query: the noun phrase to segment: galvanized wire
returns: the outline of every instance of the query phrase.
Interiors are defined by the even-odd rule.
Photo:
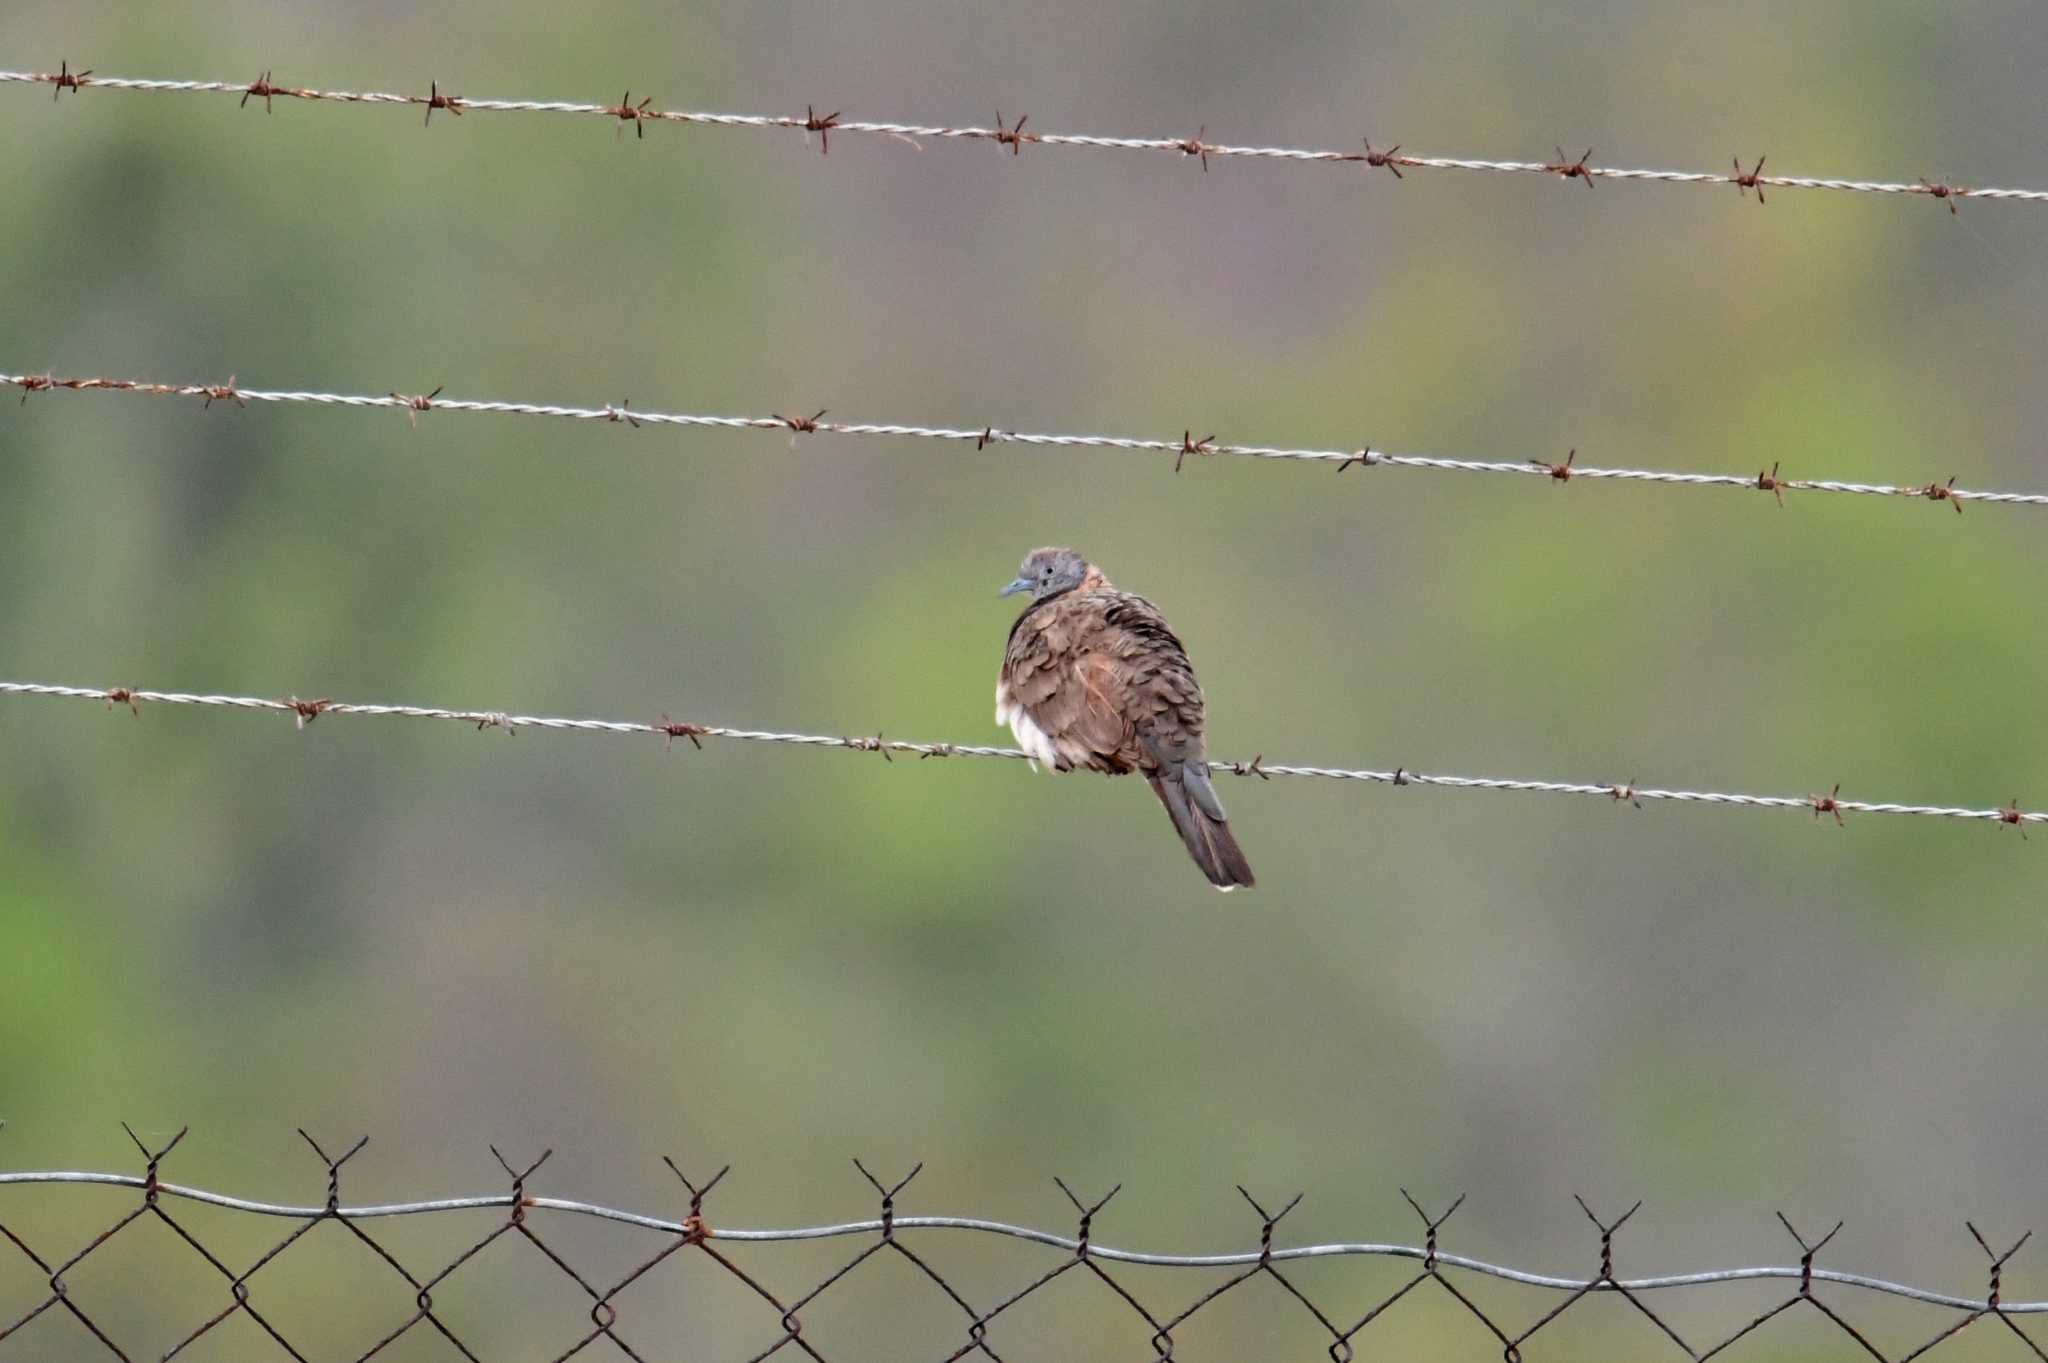
[[[392,105],[424,108],[429,123],[435,111],[567,114],[632,124],[642,136],[648,123],[817,133],[821,150],[829,151],[831,137],[877,137],[918,144],[922,139],[988,142],[1015,155],[1025,147],[1153,152],[1199,161],[1205,171],[1211,158],[1348,165],[1392,171],[1452,171],[1537,175],[1588,185],[1605,181],[1736,187],[1743,192],[1794,189],[1933,198],[1951,207],[1960,199],[2048,204],[2048,190],[1961,186],[1923,178],[1908,182],[1763,173],[1764,157],[1745,172],[1739,158],[1728,172],[1619,167],[1591,164],[1591,149],[1573,159],[1559,147],[1554,161],[1424,155],[1360,142],[1357,150],[1318,149],[1211,142],[1203,129],[1192,136],[1164,137],[1107,136],[1026,131],[1027,114],[1010,123],[998,113],[995,126],[945,125],[847,119],[838,111],[820,115],[813,106],[803,115],[754,115],[655,108],[650,98],[635,102],[628,91],[617,105],[555,100],[479,98],[443,93],[436,82],[427,94],[328,90],[277,84],[268,71],[253,81],[128,78],[71,71],[67,62],[58,72],[0,71],[0,84],[50,84],[54,95],[91,89],[152,93],[208,93],[261,101],[268,110],[278,98],[334,103],[346,106]]]
[[[798,1227],[745,1229],[713,1223],[704,1206],[730,1166],[698,1183],[667,1159],[689,1205],[684,1216],[642,1213],[534,1192],[531,1182],[552,1151],[520,1168],[490,1148],[510,1187],[504,1192],[369,1205],[346,1205],[341,1196],[342,1168],[366,1146],[366,1136],[335,1156],[301,1132],[324,1166],[325,1196],[318,1203],[278,1205],[163,1180],[160,1166],[187,1134],[182,1130],[158,1150],[134,1140],[147,1164],[142,1174],[80,1171],[0,1172],[0,1187],[101,1185],[141,1192],[138,1204],[65,1258],[46,1256],[0,1219],[0,1233],[48,1284],[48,1295],[0,1330],[0,1345],[42,1314],[60,1307],[118,1359],[130,1357],[93,1315],[105,1299],[72,1288],[65,1275],[134,1222],[151,1217],[176,1233],[154,1243],[201,1256],[223,1278],[219,1309],[160,1355],[169,1360],[236,1313],[244,1313],[296,1359],[305,1357],[261,1311],[261,1269],[303,1242],[308,1229],[332,1221],[375,1252],[403,1283],[414,1313],[357,1357],[367,1360],[424,1323],[468,1357],[478,1357],[434,1309],[433,1292],[501,1236],[523,1236],[586,1294],[592,1329],[557,1359],[567,1359],[602,1336],[632,1359],[644,1356],[620,1334],[622,1292],[681,1250],[695,1250],[748,1287],[763,1303],[764,1347],[749,1360],[756,1363],[787,1347],[822,1360],[825,1344],[798,1314],[820,1293],[886,1249],[902,1257],[966,1316],[963,1341],[948,1359],[974,1353],[1000,1360],[992,1330],[1007,1311],[1074,1270],[1103,1282],[1150,1328],[1154,1359],[1170,1360],[1197,1312],[1254,1277],[1272,1277],[1287,1293],[1263,1298],[1273,1310],[1306,1312],[1329,1337],[1328,1353],[1341,1363],[1354,1357],[1352,1340],[1409,1292],[1432,1279],[1517,1361],[1524,1343],[1575,1305],[1593,1296],[1618,1296],[1653,1323],[1682,1355],[1700,1363],[1804,1301],[1875,1358],[1891,1362],[1817,1287],[1841,1288],[1898,1298],[1954,1312],[1939,1333],[1897,1359],[1918,1359],[1980,1320],[1995,1319],[2039,1358],[2047,1359],[2020,1319],[2048,1312],[2048,1301],[2003,1301],[2002,1272],[2030,1235],[1996,1251],[1972,1222],[1963,1224],[1990,1264],[1985,1295],[1969,1296],[1821,1266],[1814,1262],[1842,1225],[1811,1241],[1780,1213],[1778,1219],[1802,1251],[1797,1262],[1626,1278],[1616,1268],[1615,1237],[1642,1204],[1609,1219],[1578,1203],[1597,1236],[1597,1270],[1585,1276],[1537,1272],[1453,1253],[1442,1248],[1443,1227],[1465,1199],[1434,1215],[1402,1192],[1423,1227],[1421,1244],[1355,1240],[1292,1246],[1276,1243],[1276,1230],[1302,1198],[1271,1208],[1241,1186],[1237,1191],[1255,1215],[1247,1228],[1257,1245],[1233,1252],[1192,1254],[1122,1249],[1095,1240],[1095,1224],[1122,1185],[1090,1203],[1055,1179],[1079,1219],[1073,1234],[984,1218],[901,1213],[897,1201],[924,1166],[890,1184],[853,1162],[879,1201],[879,1216]],[[987,1309],[972,1306],[939,1266],[942,1244],[960,1233],[1022,1241],[1059,1250],[1066,1256]],[[1773,1280],[1797,1283],[1791,1296],[1706,1348],[1689,1344],[1645,1298],[1663,1290]],[[541,1213],[590,1218],[659,1234],[664,1242],[608,1288],[594,1283],[541,1235]],[[1419,1271],[1356,1317],[1324,1308],[1284,1273],[1307,1259],[1386,1258],[1415,1261]],[[362,1224],[386,1219],[502,1210],[505,1216],[437,1273],[415,1274]],[[868,1242],[849,1260],[802,1294],[780,1298],[718,1249],[723,1245],[771,1245],[842,1238]],[[175,1201],[299,1223],[278,1243],[238,1272],[167,1209]],[[1108,1271],[1118,1265],[1232,1272],[1175,1313],[1154,1309]],[[1564,1293],[1564,1299],[1518,1330],[1495,1319],[1456,1284],[1466,1274]]]
[[[1080,434],[1030,433],[988,426],[979,429],[826,420],[824,411],[811,415],[720,416],[639,410],[628,403],[595,407],[446,397],[437,389],[429,393],[348,394],[239,387],[234,379],[218,384],[175,384],[111,378],[0,373],[0,385],[21,388],[23,397],[46,392],[111,392],[202,400],[207,406],[255,403],[292,404],[399,411],[412,420],[431,412],[507,415],[628,425],[770,431],[784,434],[926,439],[961,444],[1103,449],[1173,456],[1176,473],[1191,458],[1222,456],[1334,466],[1340,474],[1352,466],[1509,475],[1563,484],[1581,480],[1624,482],[1666,487],[1732,489],[1772,493],[1782,505],[1784,492],[1813,492],[1930,500],[1961,511],[1964,503],[2048,507],[2048,493],[1982,491],[1956,487],[1953,478],[1916,485],[1894,485],[1779,476],[1778,465],[1753,475],[1684,472],[1578,465],[1574,451],[1563,460],[1479,460],[1386,452],[1367,447],[1345,450],[1299,448],[1220,442],[1213,436],[1159,439]]]
[[[48,697],[126,706],[139,715],[142,704],[211,707],[292,715],[300,728],[325,715],[445,720],[513,734],[523,730],[658,737],[673,747],[674,740],[722,739],[891,755],[900,753],[925,758],[972,757],[1031,761],[1030,755],[1014,748],[967,744],[760,730],[681,722],[665,717],[658,722],[541,716],[494,710],[263,697],[159,691],[125,687],[102,688],[26,682],[0,682],[0,696]],[[2048,812],[2021,811],[2016,800],[2001,809],[1863,800],[1840,795],[1839,785],[1829,795],[1773,796],[1663,788],[1628,783],[1599,783],[1442,775],[1400,768],[1381,770],[1265,763],[1262,755],[1247,761],[1210,761],[1213,773],[1268,779],[1302,777],[1408,786],[1596,797],[1614,803],[1664,802],[1794,811],[1839,818],[1848,813],[1939,817],[2017,826],[2048,822]]]

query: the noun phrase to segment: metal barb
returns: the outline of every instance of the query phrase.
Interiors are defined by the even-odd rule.
[[[2025,825],[2026,815],[2021,809],[2016,795],[2009,804],[1996,812],[2001,825],[2018,827],[2023,840],[2027,837]]]
[[[1919,495],[1934,501],[1949,501],[1957,513],[1961,514],[1963,510],[1962,501],[1964,494],[1958,494],[1954,489],[1955,477],[1951,476],[1945,484],[1932,482],[1917,491]]]
[[[1942,182],[1937,182],[1921,177],[1917,180],[1924,193],[1946,204],[1952,216],[1957,215],[1956,198],[1967,197],[1971,191]]]
[[[244,92],[239,107],[246,108],[250,98],[259,97],[263,99],[266,114],[273,112],[272,97],[278,90],[271,82],[272,72],[267,68],[258,79],[250,84]]]
[[[1576,178],[1582,180],[1589,189],[1594,188],[1595,178],[1593,172],[1588,164],[1593,149],[1589,147],[1576,161],[1568,161],[1560,146],[1556,150],[1558,161],[1553,164],[1546,164],[1543,168],[1562,177],[1566,181]]]
[[[416,415],[431,410],[435,399],[439,397],[445,385],[440,385],[429,393],[414,395],[404,395],[394,391],[389,394],[390,398],[400,403],[406,412],[409,425],[416,428]]]
[[[86,79],[92,74],[92,70],[88,68],[75,73],[69,72],[68,59],[61,62],[60,71],[55,77],[46,77],[53,85],[53,102],[59,98],[64,90],[68,89],[76,93],[85,85],[91,83]]]
[[[444,96],[438,91],[438,81],[430,81],[430,96],[423,101],[414,100],[426,104],[425,126],[430,126],[432,113],[443,108],[453,115],[460,116],[463,112],[460,96]]]
[[[695,749],[701,751],[703,746],[700,739],[710,732],[706,727],[672,720],[664,712],[659,729],[666,737],[668,750],[672,752],[674,740],[678,737],[687,738]]]
[[[1757,489],[1772,492],[1780,509],[1784,508],[1783,490],[1787,484],[1779,476],[1779,461],[1774,461],[1768,473],[1760,471],[1756,483]]]
[[[1015,124],[1006,128],[999,108],[996,113],[996,128],[992,139],[1000,146],[1009,146],[1013,156],[1018,155],[1024,142],[1038,140],[1037,135],[1025,134],[1021,131],[1029,115],[1020,115]]]
[[[1733,159],[1734,172],[1733,181],[1737,186],[1741,195],[1746,198],[1748,190],[1752,188],[1756,190],[1760,206],[1765,202],[1764,186],[1761,182],[1761,173],[1766,158],[1761,156],[1757,160],[1753,169],[1746,173],[1742,169],[1739,157]]]
[[[644,139],[645,124],[648,119],[657,115],[650,113],[651,96],[643,98],[637,105],[630,100],[630,88],[622,94],[621,103],[604,111],[620,121],[615,132],[621,132],[627,122],[635,124],[636,138]]]
[[[1363,143],[1365,150],[1361,158],[1370,168],[1384,168],[1390,171],[1396,179],[1404,179],[1400,165],[1396,158],[1401,149],[1401,144],[1397,144],[1383,151],[1375,151],[1368,137]]]
[[[807,105],[807,115],[803,126],[807,132],[816,132],[820,135],[821,145],[821,155],[829,154],[829,134],[831,129],[837,126],[841,115],[838,110],[821,117],[815,111],[814,106]]]
[[[286,697],[283,702],[295,713],[296,727],[301,731],[327,709],[332,702],[327,697],[313,700],[303,700],[294,695]]]

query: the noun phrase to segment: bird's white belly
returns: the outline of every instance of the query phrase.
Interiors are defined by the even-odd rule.
[[[999,682],[996,691],[996,706],[995,717],[997,724],[1007,724],[1013,733],[1019,746],[1035,760],[1057,767],[1058,755],[1053,741],[1030,716],[1023,706],[1017,703],[1008,695],[1005,687]]]

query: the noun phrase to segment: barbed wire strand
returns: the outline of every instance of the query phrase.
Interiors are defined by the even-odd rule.
[[[998,113],[996,126],[952,126],[844,119],[838,111],[820,116],[813,106],[803,115],[753,115],[654,108],[651,97],[635,103],[628,92],[617,105],[549,100],[476,98],[443,93],[436,82],[427,94],[326,90],[277,84],[268,71],[253,81],[172,80],[103,76],[88,70],[73,72],[66,62],[58,72],[0,71],[0,83],[52,85],[54,95],[91,89],[152,93],[209,93],[261,100],[268,111],[277,97],[357,106],[388,105],[424,107],[429,121],[435,111],[540,113],[600,118],[633,125],[640,136],[649,122],[818,133],[822,150],[829,151],[831,137],[873,136],[918,143],[918,139],[987,141],[1016,154],[1024,146],[1165,153],[1208,164],[1210,158],[1361,165],[1394,173],[1430,170],[1540,175],[1592,185],[1596,180],[1737,187],[1741,192],[1796,189],[1930,197],[1954,207],[1958,199],[2048,204],[2048,190],[1961,186],[1923,178],[1910,182],[1763,174],[1763,156],[1745,173],[1739,158],[1729,173],[1593,165],[1591,148],[1574,160],[1557,148],[1558,160],[1546,162],[1416,154],[1392,147],[1377,151],[1365,140],[1357,151],[1246,145],[1207,141],[1205,129],[1193,136],[1148,138],[1025,131],[1028,114],[1008,123]]]
[[[1521,1363],[1521,1345],[1577,1304],[1597,1295],[1618,1295],[1694,1363],[1703,1363],[1805,1301],[1880,1363],[1891,1361],[1838,1309],[1815,1294],[1815,1285],[1847,1286],[1956,1311],[1938,1333],[1898,1359],[1917,1360],[1988,1316],[2046,1363],[2048,1358],[2021,1322],[2048,1309],[2048,1302],[2003,1302],[2003,1268],[2031,1238],[2024,1233],[2001,1254],[1969,1220],[1963,1225],[1989,1261],[1988,1291],[1975,1299],[1816,1266],[1815,1257],[1840,1233],[1842,1222],[1812,1243],[1780,1212],[1776,1217],[1802,1250],[1798,1266],[1758,1266],[1639,1278],[1616,1276],[1614,1239],[1642,1203],[1608,1221],[1574,1198],[1598,1233],[1598,1273],[1582,1279],[1526,1271],[1445,1252],[1441,1229],[1465,1201],[1462,1195],[1435,1217],[1402,1191],[1426,1231],[1422,1246],[1357,1241],[1276,1248],[1275,1229],[1301,1201],[1300,1193],[1273,1212],[1241,1185],[1236,1190],[1259,1217],[1257,1250],[1190,1256],[1122,1250],[1093,1242],[1093,1223],[1122,1185],[1089,1204],[1055,1178],[1079,1218],[1074,1236],[984,1218],[899,1215],[895,1201],[924,1168],[921,1162],[890,1186],[856,1159],[853,1163],[881,1201],[877,1218],[805,1227],[743,1230],[712,1226],[703,1207],[731,1165],[698,1184],[667,1156],[663,1161],[688,1192],[689,1214],[679,1221],[533,1193],[528,1185],[553,1150],[520,1168],[490,1147],[511,1188],[503,1194],[349,1208],[341,1200],[342,1168],[367,1145],[367,1135],[334,1156],[302,1129],[299,1133],[325,1166],[326,1197],[322,1205],[288,1207],[163,1182],[160,1166],[190,1130],[182,1128],[157,1150],[127,1132],[148,1163],[143,1176],[65,1171],[0,1174],[0,1185],[112,1185],[142,1192],[141,1200],[66,1259],[47,1258],[3,1222],[0,1234],[48,1280],[49,1295],[0,1329],[0,1342],[60,1305],[116,1359],[129,1357],[75,1294],[65,1275],[134,1223],[149,1216],[171,1230],[180,1242],[224,1279],[226,1304],[160,1355],[167,1362],[233,1315],[244,1314],[296,1360],[307,1357],[259,1307],[250,1280],[282,1254],[315,1242],[306,1233],[331,1220],[376,1254],[405,1284],[414,1312],[357,1357],[368,1360],[424,1322],[471,1360],[479,1357],[437,1310],[433,1293],[501,1236],[524,1238],[589,1298],[589,1330],[555,1359],[563,1363],[603,1336],[636,1363],[645,1359],[621,1334],[620,1294],[675,1254],[694,1248],[776,1312],[777,1335],[748,1362],[760,1363],[788,1346],[821,1363],[824,1357],[800,1314],[825,1291],[887,1248],[909,1262],[966,1317],[966,1340],[946,1356],[949,1363],[972,1353],[1003,1363],[988,1337],[992,1323],[1075,1268],[1102,1283],[1150,1327],[1155,1360],[1170,1363],[1180,1342],[1174,1334],[1216,1299],[1259,1276],[1272,1277],[1288,1295],[1264,1299],[1282,1311],[1297,1303],[1328,1337],[1332,1363],[1354,1361],[1353,1339],[1408,1293],[1431,1279],[1496,1338],[1508,1363]],[[1068,1256],[986,1310],[977,1310],[925,1252],[909,1249],[901,1234],[942,1230],[1021,1240],[1063,1250]],[[1645,1298],[1655,1290],[1764,1279],[1796,1280],[1797,1291],[1703,1351],[1688,1343]],[[599,1287],[543,1236],[532,1213],[542,1211],[579,1215],[661,1232],[665,1242],[608,1287]],[[1345,1329],[1285,1273],[1304,1259],[1383,1256],[1419,1261],[1419,1269]],[[506,1215],[437,1272],[418,1276],[362,1224],[375,1219],[495,1209]],[[782,1243],[858,1236],[868,1243],[802,1295],[786,1303],[717,1246],[739,1243]],[[165,1206],[176,1199],[296,1222],[284,1237],[238,1274]],[[1132,1264],[1184,1269],[1237,1270],[1164,1320],[1105,1267]],[[1447,1268],[1568,1294],[1533,1323],[1512,1335],[1448,1276]]]
[[[85,700],[127,706],[138,715],[143,704],[214,707],[246,712],[271,712],[295,716],[299,729],[323,715],[442,720],[513,733],[526,729],[571,733],[649,736],[696,743],[709,738],[926,758],[968,757],[1031,761],[1030,755],[1015,748],[968,744],[756,730],[673,721],[648,722],[527,715],[501,711],[301,699],[157,691],[125,687],[104,688],[10,681],[0,682],[0,695]],[[1847,813],[1940,817],[2019,826],[2048,822],[2048,812],[2021,811],[2016,800],[2004,808],[1975,808],[1862,800],[1840,797],[1839,785],[1828,795],[1770,796],[1644,787],[1633,783],[1591,783],[1442,775],[1397,768],[1391,771],[1264,763],[1263,754],[1248,761],[1210,761],[1211,772],[1264,779],[1299,777],[1436,788],[1600,797],[1617,803],[1667,802],[1797,811],[1840,818]]]
[[[924,439],[955,443],[1114,450],[1174,456],[1176,473],[1189,457],[1234,456],[1259,460],[1333,465],[1340,474],[1353,465],[1533,477],[1560,484],[1580,480],[1628,482],[1667,487],[1719,488],[1769,492],[1781,503],[1787,491],[1921,499],[1950,505],[1960,513],[1964,503],[2048,507],[2048,493],[1984,491],[1956,487],[1953,478],[1920,485],[1892,485],[1780,476],[1777,465],[1751,476],[1576,465],[1575,449],[1563,460],[1479,460],[1386,452],[1368,447],[1344,450],[1221,443],[1215,437],[1158,439],[1079,434],[1030,433],[987,426],[977,429],[902,424],[829,421],[822,410],[814,415],[722,416],[651,411],[622,404],[593,407],[444,397],[439,389],[419,394],[352,394],[240,387],[234,379],[219,384],[179,384],[112,378],[0,373],[0,385],[22,389],[22,399],[45,392],[108,392],[203,400],[206,405],[268,403],[402,411],[411,419],[428,412],[505,415],[646,426],[772,431],[790,434]]]

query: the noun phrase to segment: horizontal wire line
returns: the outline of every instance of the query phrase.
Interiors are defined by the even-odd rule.
[[[1543,162],[1424,155],[1395,151],[1348,151],[1210,143],[1202,133],[1194,137],[1148,138],[1023,131],[1024,117],[1011,126],[950,126],[839,119],[837,115],[752,115],[660,109],[647,105],[479,98],[440,94],[437,85],[429,95],[312,89],[271,83],[268,74],[254,82],[144,79],[69,72],[0,71],[0,83],[51,84],[58,92],[90,88],[151,93],[213,93],[267,100],[272,97],[362,105],[426,106],[430,118],[433,110],[538,113],[589,116],[636,123],[667,122],[715,127],[769,129],[902,139],[981,140],[1016,150],[1023,145],[1169,153],[1185,157],[1212,157],[1298,162],[1361,163],[1368,167],[1546,175],[1569,179],[1733,186],[1764,189],[1799,189],[1932,197],[1952,204],[1956,199],[2048,203],[2048,190],[1956,186],[1926,180],[1895,182],[1761,173],[1761,160],[1752,172],[1704,172],[1600,166],[1578,161]]]
[[[48,697],[130,705],[155,704],[213,707],[294,715],[302,726],[323,715],[445,720],[514,733],[521,729],[661,737],[666,740],[712,738],[864,752],[914,754],[921,758],[958,756],[1031,761],[1029,753],[1007,747],[796,733],[679,723],[534,716],[488,710],[192,693],[0,681],[0,695]],[[1603,784],[1427,774],[1401,768],[1391,771],[1264,763],[1262,755],[1248,762],[1210,760],[1211,772],[1251,777],[1302,777],[1453,789],[1592,796],[1616,802],[1656,801],[1812,812],[1928,816],[2019,825],[2048,822],[2048,812],[2022,812],[2016,805],[1994,809],[1867,801],[1833,796],[1767,796],[1639,787],[1630,782]]]
[[[267,1203],[160,1181],[155,1186],[159,1194],[255,1215],[312,1220],[332,1216],[365,1219],[504,1208],[516,1205],[582,1215],[675,1235],[690,1235],[694,1228],[687,1223],[581,1201],[532,1195],[496,1194],[350,1207],[300,1206]],[[1805,1271],[1798,1265],[1740,1267],[1606,1282],[1535,1273],[1439,1250],[1432,1255],[1436,1263],[1519,1284],[1562,1291],[1603,1290],[1642,1291],[1757,1280],[1799,1280]],[[1340,1257],[1390,1257],[1422,1261],[1432,1256],[1428,1248],[1388,1243],[1346,1242],[1230,1253],[1183,1255],[1118,1249],[1089,1240],[1088,1257],[1131,1264],[1175,1268],[1223,1268],[1255,1265],[1268,1256],[1273,1262]],[[1072,1252],[1080,1249],[1080,1241],[1051,1231],[980,1218],[897,1215],[888,1223],[896,1230],[958,1230],[1020,1239]],[[727,1242],[782,1243],[882,1233],[886,1223],[876,1219],[804,1227],[757,1229],[702,1228],[706,1239]],[[1982,1298],[1972,1299],[1874,1277],[1815,1266],[1811,1279],[1956,1309],[1979,1310],[1987,1305]],[[133,1175],[79,1171],[0,1172],[0,1186],[99,1185],[149,1190],[149,1180]],[[2048,1300],[2028,1302],[2000,1301],[1998,1309],[2012,1315],[2048,1313]]]
[[[1752,476],[1589,466],[1540,460],[1483,460],[1385,452],[1369,448],[1335,450],[1197,441],[1188,431],[1180,440],[1081,434],[1030,433],[991,427],[972,429],[903,424],[829,421],[820,416],[723,416],[639,410],[626,405],[597,407],[456,398],[430,394],[343,394],[313,391],[253,389],[227,384],[179,384],[99,377],[56,377],[52,374],[0,373],[0,385],[20,388],[24,397],[43,392],[113,392],[204,400],[206,404],[251,402],[404,411],[410,419],[431,412],[506,415],[624,424],[933,440],[942,442],[1115,450],[1175,455],[1177,470],[1185,457],[1223,455],[1263,460],[1334,465],[1340,473],[1352,465],[1539,477],[1554,482],[1602,480],[1665,486],[1722,488],[1773,492],[1797,491],[1920,499],[1949,503],[1960,511],[1962,502],[2048,507],[2048,494],[1971,490],[1947,484],[1897,485],[1780,477],[1773,471]]]

